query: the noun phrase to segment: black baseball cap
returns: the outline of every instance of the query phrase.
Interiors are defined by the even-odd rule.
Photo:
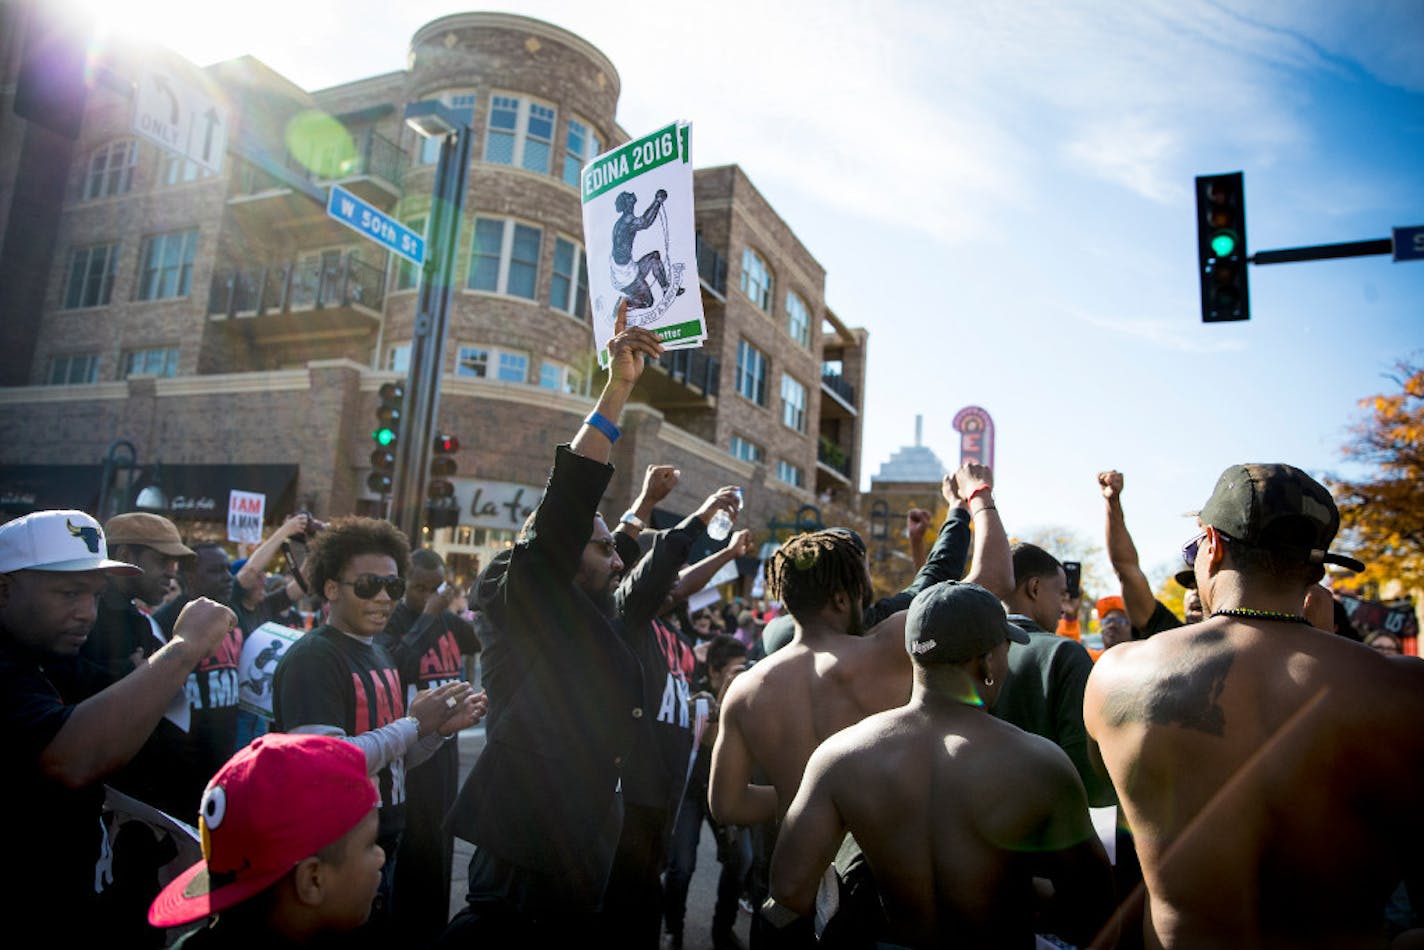
[[[996,596],[977,584],[945,581],[921,591],[914,599],[909,609],[905,627],[906,647],[914,661],[922,665],[964,662],[984,654],[1006,640],[1022,644],[1030,642],[1027,633],[1008,621],[1004,608]]]

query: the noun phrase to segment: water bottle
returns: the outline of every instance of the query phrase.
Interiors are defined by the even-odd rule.
[[[730,533],[733,523],[733,517],[726,508],[720,508],[714,515],[708,525],[707,532],[709,538],[716,541],[724,541]],[[737,511],[741,506],[743,497],[742,491],[739,487],[735,491],[737,502]]]

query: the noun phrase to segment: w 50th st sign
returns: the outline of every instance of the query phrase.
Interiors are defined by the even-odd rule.
[[[226,150],[227,128],[224,116],[215,99],[165,70],[150,70],[141,76],[136,93],[132,131],[162,148],[189,160],[214,174],[221,173]]]

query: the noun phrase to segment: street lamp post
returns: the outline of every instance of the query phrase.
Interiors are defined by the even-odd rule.
[[[405,122],[422,137],[443,139],[436,173],[425,260],[420,279],[417,314],[410,352],[406,393],[408,409],[397,446],[392,492],[392,521],[407,535],[413,547],[419,547],[424,519],[424,496],[435,423],[437,417],[458,233],[462,214],[472,133],[465,119],[435,99],[410,104],[405,111]]]

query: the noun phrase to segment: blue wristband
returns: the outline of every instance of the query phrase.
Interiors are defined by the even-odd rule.
[[[615,442],[621,437],[621,431],[614,423],[596,411],[591,413],[583,422],[596,429],[606,436],[611,443]]]

